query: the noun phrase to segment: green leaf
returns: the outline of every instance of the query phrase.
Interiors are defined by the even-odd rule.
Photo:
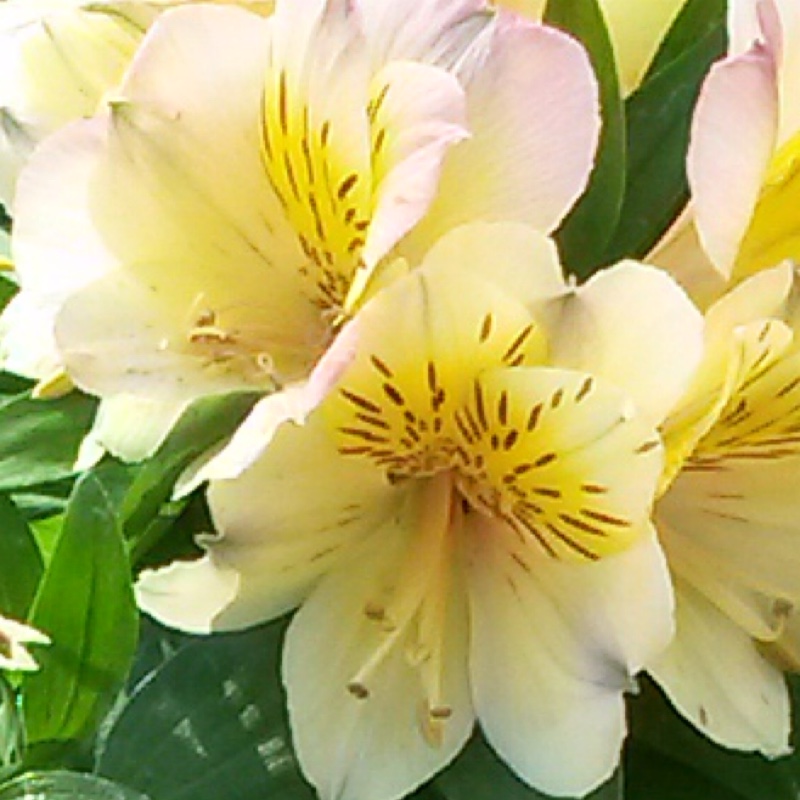
[[[4,275],[0,275],[0,309],[4,308],[17,292],[18,288],[17,284]],[[6,256],[4,249],[4,239],[7,239],[7,234],[0,230],[0,262]]]
[[[65,800],[149,800],[143,795],[113,782],[94,776],[80,773],[60,771],[26,774],[5,785],[0,787],[0,800]]]
[[[100,478],[104,468],[100,467],[79,479],[71,498],[61,534],[36,597],[31,616],[32,625],[51,636],[52,645],[37,652],[41,670],[26,677],[23,683],[23,702],[30,741],[35,742],[75,740],[87,734],[124,679],[135,652],[138,628],[138,617],[133,596],[128,559],[113,502]]]
[[[120,507],[120,518],[126,538],[136,545],[135,561],[159,538],[160,529],[150,527],[164,504],[171,498],[176,480],[189,465],[235,430],[258,399],[252,392],[200,399],[185,412],[168,438],[151,459],[143,463],[134,474]]]
[[[549,796],[529,787],[520,781],[506,765],[501,762],[480,735],[476,735],[456,761],[433,781],[433,785],[446,800],[523,800],[550,800]],[[585,800],[622,800],[622,781],[617,775],[609,782],[588,796]]]
[[[643,82],[648,81],[679,58],[699,40],[726,25],[727,0],[687,0],[661,44],[657,53],[651,64]]]
[[[625,169],[626,145],[625,116],[612,44],[601,8],[596,0],[548,0],[544,20],[576,36],[587,49],[599,84],[602,122],[602,129],[597,158],[588,189],[562,225],[557,235],[563,259],[567,268],[579,277],[585,278],[602,265],[602,255],[611,238],[621,212],[625,187]]]
[[[27,393],[0,402],[0,491],[8,492],[60,480],[74,474],[73,466],[81,440],[90,427],[96,408],[95,401],[76,392],[65,397],[53,400],[33,400]]]
[[[11,500],[0,494],[0,613],[22,620],[26,619],[43,571],[42,559],[36,542],[30,529]]]
[[[609,264],[626,257],[644,257],[660,239],[680,212],[689,197],[685,166],[693,110],[703,80],[711,64],[723,53],[725,46],[725,29],[716,27],[683,55],[642,85],[626,102],[628,155],[626,192],[619,225],[603,260]]]
[[[157,663],[140,678],[126,704],[115,715],[115,720],[103,730],[98,744],[96,772],[132,786],[160,800],[220,800],[221,795],[227,798],[279,798],[283,800],[314,800],[315,794],[302,778],[290,746],[284,696],[278,673],[280,647],[285,621],[237,634],[198,639],[183,636],[175,651],[175,634],[161,633],[155,625],[146,626],[143,649]],[[167,636],[166,660],[157,660],[161,647],[151,640]]]
[[[796,800],[800,793],[796,757],[770,761],[760,756],[727,750],[712,743],[675,712],[658,689],[649,681],[644,681],[641,694],[631,702],[631,733],[625,762],[626,788],[625,800],[682,800],[696,797],[705,800]]]

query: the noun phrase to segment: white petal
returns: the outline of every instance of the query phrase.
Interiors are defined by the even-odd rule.
[[[781,674],[760,655],[750,637],[699,594],[683,583],[677,585],[677,632],[674,641],[661,658],[656,658],[648,668],[680,712],[712,740],[724,746],[744,750],[757,750],[770,757],[788,755],[790,726],[788,693]]]
[[[551,307],[552,361],[562,366],[589,371],[623,389],[648,421],[654,424],[661,423],[686,390],[703,354],[703,317],[679,286],[662,271],[632,262],[623,262],[615,267],[599,272],[585,285]]]
[[[626,727],[622,692],[632,688],[632,675],[666,645],[672,632],[672,594],[665,561],[652,535],[624,553],[589,565],[570,565],[547,559],[525,567],[513,555],[516,538],[501,529],[476,522],[469,568],[472,617],[471,662],[473,691],[478,719],[492,745],[523,781],[551,795],[584,795],[609,778],[617,767]]]
[[[326,579],[302,607],[288,631],[284,654],[284,674],[295,747],[303,770],[323,800],[400,800],[449,763],[462,748],[470,735],[473,722],[466,667],[468,633],[463,602],[457,592],[452,592],[444,630],[443,694],[452,713],[443,723],[439,739],[425,735],[425,699],[414,662],[413,642],[401,635],[371,674],[369,696],[356,697],[346,688],[368,659],[391,636],[364,612],[370,601],[397,578],[397,568],[408,542],[408,526],[415,523],[408,507],[375,532],[371,546]]]
[[[137,590],[141,608],[166,624],[196,632],[237,629],[262,622],[286,612],[302,600],[314,584],[347,554],[353,542],[370,533],[392,509],[393,490],[385,485],[378,470],[354,460],[342,458],[333,445],[322,420],[314,418],[305,427],[283,426],[265,455],[236,480],[213,483],[209,490],[209,502],[219,537],[204,537],[199,543],[209,552],[201,561],[174,564],[166,569],[142,574]]]

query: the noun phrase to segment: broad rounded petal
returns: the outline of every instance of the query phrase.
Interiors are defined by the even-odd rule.
[[[519,556],[519,541],[514,535],[476,520],[472,532],[472,546],[468,575],[472,615],[471,674],[477,717],[491,744],[522,780],[550,795],[583,796],[611,776],[617,766],[626,729],[623,692],[633,688],[632,675],[666,645],[672,632],[672,596],[666,564],[653,536],[648,536],[628,551],[593,564],[569,565],[550,559],[524,565]]]
[[[467,621],[463,594],[457,584],[446,594],[437,641],[425,640],[437,650],[432,660],[437,662],[435,694],[443,704],[432,708],[422,675],[428,666],[417,642],[417,632],[425,623],[413,621],[394,630],[382,622],[374,602],[387,596],[401,596],[409,589],[408,574],[400,566],[414,551],[412,541],[417,509],[412,496],[405,507],[376,532],[368,546],[324,580],[303,605],[289,628],[284,653],[283,674],[288,693],[289,712],[296,751],[304,772],[323,800],[400,800],[449,763],[461,749],[471,734],[473,716],[467,673]]]
[[[425,271],[441,275],[449,275],[455,285],[466,271],[496,285],[532,310],[567,291],[567,285],[555,241],[525,224],[509,222],[477,222],[454,228],[436,242],[426,255],[423,264]]]
[[[587,284],[552,306],[551,338],[552,360],[561,366],[589,371],[624,390],[647,420],[654,424],[660,424],[684,393],[703,356],[704,344],[704,325],[702,315],[676,283],[662,271],[632,262],[624,262],[594,276]]]
[[[467,138],[464,93],[456,78],[444,70],[418,63],[400,62],[387,65],[373,78],[371,115],[373,150],[373,178],[377,191],[373,201],[375,208],[362,256],[368,267],[372,266],[414,226],[426,212],[437,190],[444,157],[451,146]]]
[[[198,632],[238,629],[274,618],[299,604],[318,580],[344,558],[357,540],[370,535],[394,509],[394,492],[373,467],[340,457],[323,425],[311,420],[305,427],[286,426],[279,431],[269,451],[237,480],[214,482],[209,488],[209,502],[219,537],[203,537],[199,543],[207,550],[206,556],[197,562],[181,563],[141,576],[138,589],[139,606],[159,620],[178,628]]]
[[[92,427],[81,447],[82,454],[99,448],[124,461],[136,462],[152,456],[164,441],[188,406],[187,402],[160,402],[155,398],[125,395],[120,395],[102,400]],[[77,462],[82,460],[80,455]]]
[[[307,381],[287,387],[259,401],[225,447],[196,472],[190,482],[183,483],[181,494],[186,493],[206,480],[223,480],[235,478],[251,466],[265,451],[282,425],[290,421],[298,425],[304,424],[308,416],[325,398],[355,357],[358,340],[358,319],[345,326],[312,371]]]
[[[523,222],[548,233],[558,225],[586,186],[592,168],[599,131],[597,87],[586,53],[577,42],[554,29],[504,17],[496,32],[491,51],[467,88],[468,125],[473,137],[452,151],[446,162],[437,198],[423,222],[401,246],[415,261],[442,233],[458,224],[475,220],[511,220]]]
[[[680,581],[677,586],[677,632],[672,643],[662,656],[653,660],[648,669],[680,712],[708,737],[722,746],[745,750],[756,750],[772,758],[789,754],[790,713],[788,693],[781,673],[760,655],[752,639],[698,593]]]
[[[700,238],[713,264],[726,279],[731,274],[739,248],[751,220],[776,142],[778,123],[778,99],[774,55],[765,45],[759,43],[746,53],[726,59],[712,67],[703,87],[694,116],[687,166]]]

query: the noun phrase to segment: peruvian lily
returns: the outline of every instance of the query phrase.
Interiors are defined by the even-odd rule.
[[[555,795],[583,795],[613,774],[625,733],[624,698],[638,669],[666,645],[672,630],[672,586],[648,516],[663,464],[656,422],[685,389],[702,348],[702,319],[675,283],[663,272],[631,263],[612,268],[576,291],[565,286],[551,240],[518,223],[477,223],[450,231],[425,257],[423,264],[366,302],[354,320],[359,332],[356,356],[330,394],[302,426],[283,425],[267,452],[237,479],[212,482],[208,498],[219,533],[201,538],[205,557],[144,574],[137,589],[141,607],[169,625],[196,632],[238,629],[278,616],[300,604],[287,635],[282,666],[295,745],[303,769],[324,800],[386,800],[402,797],[451,761],[466,743],[477,719],[491,745],[524,782]],[[559,321],[566,317],[593,335],[591,350]],[[604,376],[626,375],[624,392]],[[573,365],[597,363],[595,374]],[[632,312],[620,318],[618,300]]]
[[[624,95],[628,95],[637,89],[651,64],[664,38],[685,4],[685,0],[599,0],[614,50],[620,84]],[[498,5],[511,9],[532,19],[542,19],[548,0],[496,0]]]
[[[800,190],[797,165],[800,158],[800,5],[794,0],[732,0],[729,9],[730,55],[713,67],[704,84],[694,116],[687,168],[692,194],[692,205],[650,260],[672,271],[704,307],[723,294],[726,287],[788,258],[799,259],[800,247],[796,221]]]
[[[118,84],[146,30],[162,9],[189,0],[124,0],[97,2],[90,0],[8,0],[0,4],[0,201],[9,208],[19,171],[39,142],[67,123],[95,113],[104,95]],[[270,0],[243,0],[242,5],[267,11],[271,6]]]
[[[27,644],[46,645],[50,643],[49,637],[39,631],[19,622],[0,615],[0,670],[35,671],[39,667],[26,648]]]
[[[674,576],[677,600],[676,635],[670,646],[649,669],[682,714],[717,743],[774,757],[789,753],[790,705],[781,667],[799,665],[800,631],[793,616],[800,605],[800,503],[797,488],[800,483],[800,349],[797,289],[790,264],[751,277],[712,306],[706,315],[706,355],[694,383],[663,426],[668,464],[663,493],[655,508],[655,523]]]
[[[393,277],[381,264],[390,251],[414,266],[445,229],[473,219],[518,219],[546,232],[555,228],[586,185],[598,137],[597,89],[586,54],[577,42],[554,30],[488,11],[480,0],[360,0],[282,0],[269,20],[234,7],[198,6],[166,11],[151,29],[107,116],[78,123],[47,141],[38,151],[19,184],[13,247],[23,289],[6,314],[8,359],[64,363],[73,382],[104,400],[94,439],[126,458],[149,454],[188,404],[199,396],[245,389],[280,393],[278,416],[300,417],[316,404],[349,356],[349,337],[333,349],[304,392],[304,380],[362,300]],[[42,340],[53,328],[42,322],[56,318],[56,343]]]

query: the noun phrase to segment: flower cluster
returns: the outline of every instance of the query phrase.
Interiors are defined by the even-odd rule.
[[[0,356],[6,369],[34,378],[41,398],[78,388],[101,401],[78,462],[85,469],[108,453],[129,462],[152,457],[189,406],[205,397],[248,391],[260,398],[235,432],[182,476],[180,491],[206,490],[215,529],[199,538],[203,556],[141,573],[136,588],[140,608],[167,625],[202,633],[242,629],[298,609],[288,629],[282,668],[295,749],[304,773],[323,799],[390,800],[407,795],[455,758],[478,725],[494,750],[526,784],[558,796],[582,796],[613,775],[626,733],[625,698],[639,673],[649,673],[685,717],[718,744],[777,757],[789,751],[790,711],[783,670],[800,664],[800,339],[797,295],[800,12],[795,0],[731,0],[728,55],[710,69],[696,107],[687,161],[691,200],[650,256],[609,265],[581,284],[565,275],[554,235],[589,186],[601,138],[601,97],[590,57],[576,38],[542,22],[537,2],[490,6],[482,0],[297,0],[204,3],[133,0],[112,3],[10,0],[1,9],[2,196],[12,219],[12,260],[20,290],[0,317]],[[635,91],[682,2],[606,3],[604,7],[623,94]],[[9,629],[12,662],[31,667],[21,645],[32,632],[0,619]]]

